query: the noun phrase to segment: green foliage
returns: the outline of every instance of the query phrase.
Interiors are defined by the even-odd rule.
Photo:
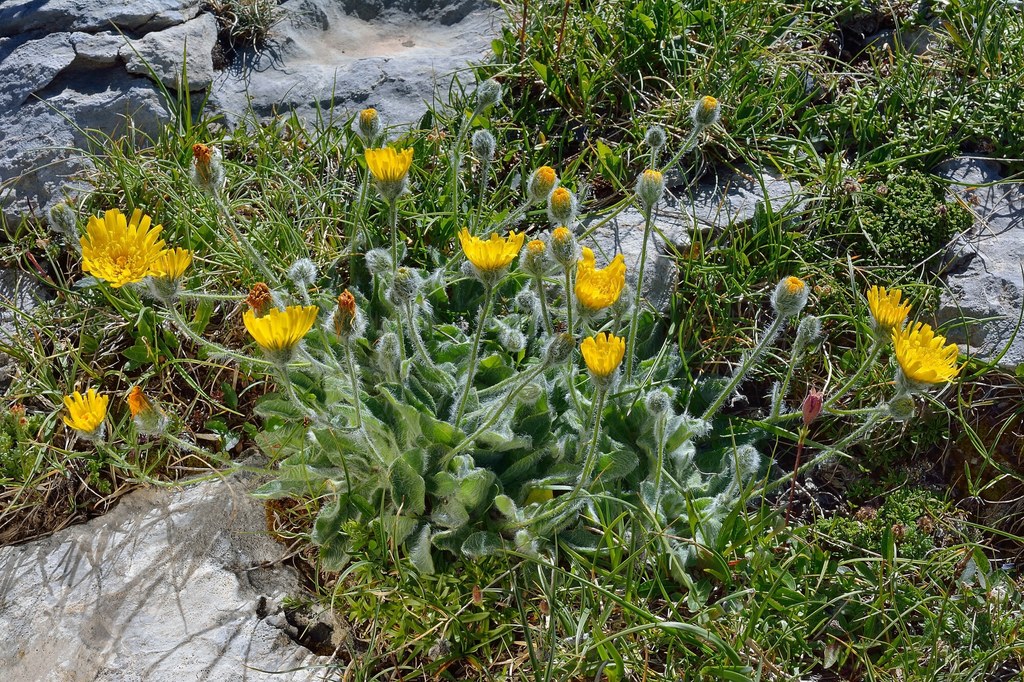
[[[913,267],[940,255],[953,236],[968,231],[973,219],[970,211],[959,203],[946,201],[944,185],[937,179],[914,170],[908,173],[890,175],[885,181],[874,184],[861,195],[862,202],[851,211],[852,224],[860,226],[864,238],[855,241],[856,247],[871,262],[886,265]]]
[[[44,420],[41,414],[27,414],[24,407],[16,405],[0,413],[0,478],[8,479],[15,482],[23,483],[31,479],[39,452],[38,439]]]

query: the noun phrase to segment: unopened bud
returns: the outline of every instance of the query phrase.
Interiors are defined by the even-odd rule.
[[[548,214],[551,224],[557,226],[571,226],[575,218],[577,211],[577,199],[569,190],[564,187],[558,187],[552,191],[548,198]]]
[[[315,283],[317,276],[317,269],[314,263],[308,258],[299,258],[290,267],[287,274],[299,289],[307,289]]]
[[[477,158],[484,162],[490,162],[494,157],[496,146],[495,138],[488,130],[482,129],[475,132],[472,137],[471,146],[473,151]]]
[[[376,357],[378,366],[387,374],[393,376],[397,376],[400,362],[399,343],[399,337],[393,332],[386,332],[378,339],[376,350]]]
[[[365,255],[365,259],[367,268],[371,274],[375,276],[392,271],[393,265],[390,252],[384,249],[379,248],[368,251]]]
[[[742,484],[746,482],[759,471],[762,461],[762,457],[758,450],[752,445],[742,445],[736,450],[734,463],[738,482]]]
[[[498,338],[499,342],[506,352],[513,354],[517,354],[525,349],[526,345],[526,339],[523,333],[516,329],[503,325],[499,331]]]
[[[565,268],[572,267],[579,259],[579,248],[576,240],[571,231],[566,227],[562,226],[553,230],[550,241],[552,256],[555,260]]]
[[[128,395],[127,400],[132,417],[133,423],[140,434],[149,435],[159,435],[165,432],[169,422],[168,418],[161,408],[145,395],[139,386],[134,386]]]
[[[565,333],[560,333],[552,336],[545,350],[545,355],[544,362],[547,367],[550,367],[562,364],[569,360],[577,344],[571,334]]]
[[[645,143],[653,149],[658,150],[665,146],[667,139],[666,131],[660,126],[650,126],[646,132],[645,137]]]
[[[376,109],[370,108],[361,110],[356,120],[355,130],[366,146],[373,146],[380,135],[384,126]]]
[[[671,410],[672,404],[672,398],[664,390],[656,389],[649,392],[645,400],[645,403],[648,413],[652,416],[658,417],[667,413]]]
[[[266,315],[271,307],[273,302],[272,294],[268,286],[262,282],[257,282],[250,290],[245,302],[258,318]]]
[[[392,302],[397,305],[403,305],[414,300],[419,292],[422,280],[418,272],[414,269],[406,267],[400,267],[397,270],[389,292],[389,297]]]
[[[807,428],[816,419],[821,412],[823,407],[823,394],[819,391],[815,389],[811,389],[804,398],[801,408],[803,424]]]
[[[691,118],[695,126],[700,127],[705,127],[713,125],[718,122],[720,116],[721,106],[719,101],[715,98],[711,96],[704,96],[696,102],[691,112]]]
[[[794,356],[798,357],[802,355],[806,349],[815,345],[818,341],[821,335],[822,325],[820,318],[809,315],[803,317],[800,321],[794,341]]]
[[[660,200],[664,192],[665,182],[662,173],[656,170],[649,169],[641,173],[637,180],[635,188],[641,206],[645,213],[649,213]]]
[[[488,107],[496,105],[500,102],[502,94],[502,87],[495,79],[488,79],[479,85],[476,92],[477,98],[477,112],[482,111]]]
[[[50,229],[56,233],[62,235],[74,244],[80,246],[77,225],[77,217],[73,208],[66,201],[60,201],[53,206],[49,211],[48,216]]]
[[[558,178],[554,170],[549,166],[544,166],[537,168],[530,176],[527,183],[527,198],[531,204],[545,203],[549,196],[558,184]]]
[[[351,292],[347,289],[337,297],[337,306],[331,319],[331,326],[337,335],[345,341],[361,334],[361,320],[355,299]]]
[[[632,309],[634,300],[634,291],[630,284],[626,283],[623,288],[617,300],[611,305],[609,309],[612,315],[618,319],[625,319],[630,313]]]
[[[895,396],[886,406],[887,411],[891,419],[898,422],[908,422],[916,416],[916,405],[914,399],[908,395]]]
[[[521,263],[524,270],[529,273],[536,276],[543,276],[546,270],[544,257],[546,250],[546,245],[542,240],[534,239],[527,243],[525,254],[521,259]]]
[[[807,303],[809,295],[809,288],[803,280],[794,276],[790,276],[781,280],[777,285],[772,295],[771,302],[774,309],[779,316],[785,318],[791,317],[800,313]]]

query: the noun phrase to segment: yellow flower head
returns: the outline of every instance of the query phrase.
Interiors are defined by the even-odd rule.
[[[63,418],[64,423],[84,435],[90,436],[96,434],[105,419],[109,396],[99,396],[95,389],[89,389],[84,396],[78,391],[64,398],[64,404],[68,412]]]
[[[265,351],[272,352],[290,351],[300,342],[316,321],[318,310],[316,306],[288,306],[284,311],[272,307],[263,317],[257,317],[253,310],[247,310],[242,317],[246,328],[256,341]]]
[[[892,334],[896,357],[904,377],[912,383],[928,385],[948,382],[958,374],[957,360],[958,350],[956,344],[946,345],[946,338],[936,334],[928,324],[918,322],[907,326],[905,329],[893,329]]]
[[[620,365],[625,353],[625,339],[606,332],[582,340],[581,351],[588,369],[596,378],[606,378],[613,374]]]
[[[487,241],[471,235],[468,230],[464,228],[459,235],[461,246],[467,258],[478,271],[484,273],[494,273],[503,270],[515,259],[522,247],[525,239],[525,234],[512,231],[505,240],[493,232]]]
[[[563,225],[567,226],[571,224],[575,217],[577,209],[577,201],[573,193],[564,187],[558,187],[551,192],[548,198],[548,210],[549,220],[556,225]]]
[[[702,110],[705,114],[712,112],[715,108],[719,106],[719,102],[715,97],[711,96],[705,96],[701,98],[700,102]]]
[[[534,239],[527,243],[527,249],[529,253],[533,255],[538,256],[544,253],[546,246],[543,241],[538,239]]]
[[[592,311],[596,311],[611,305],[617,301],[625,285],[625,277],[626,269],[623,254],[617,254],[611,263],[605,268],[599,270],[595,266],[595,254],[590,248],[582,247],[582,258],[577,265],[575,291],[577,298],[583,306]]]
[[[563,226],[560,226],[553,230],[552,234],[552,238],[556,241],[564,241],[568,239],[572,236],[570,230]]]
[[[380,148],[378,149],[366,149],[365,154],[365,159],[368,167],[374,178],[380,183],[394,184],[403,182],[408,174],[413,160],[413,152],[411,148],[398,151],[392,148]]]
[[[781,317],[790,317],[798,314],[807,303],[810,291],[805,281],[795,276],[789,276],[779,281],[772,295],[771,302],[774,309]]]
[[[162,226],[151,227],[151,218],[138,209],[134,211],[130,223],[118,209],[107,210],[102,219],[96,216],[90,216],[85,235],[80,238],[83,260],[82,270],[108,282],[116,289],[126,284],[140,281],[150,273],[150,268],[160,255],[165,242],[158,239]]]
[[[789,276],[784,279],[785,290],[787,294],[793,296],[798,295],[806,289],[806,283],[800,278],[793,276]]]
[[[162,251],[152,265],[149,275],[170,280],[179,280],[192,262],[192,253],[186,249],[176,248]]]
[[[373,127],[377,122],[379,117],[376,109],[372,108],[367,108],[360,111],[359,116],[359,125],[363,127]]]
[[[903,326],[912,306],[908,303],[901,303],[902,291],[898,289],[888,290],[883,287],[873,286],[867,293],[867,298],[871,315],[875,329],[880,333],[887,335],[891,334],[892,330]]]
[[[133,418],[138,416],[142,413],[153,409],[152,403],[142,390],[140,386],[136,385],[131,390],[126,400]]]

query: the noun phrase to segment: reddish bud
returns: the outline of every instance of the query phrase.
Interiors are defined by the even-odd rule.
[[[811,423],[815,420],[820,413],[823,407],[823,394],[819,391],[815,389],[811,389],[807,394],[802,403],[802,417],[805,427],[809,427]]]

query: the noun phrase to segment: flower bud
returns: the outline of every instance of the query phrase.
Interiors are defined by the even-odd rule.
[[[667,139],[666,131],[660,126],[650,126],[646,132],[645,137],[645,143],[654,150],[658,150],[665,146]]]
[[[658,417],[667,413],[672,409],[672,399],[666,391],[660,389],[656,389],[649,392],[645,400],[646,409],[651,416]]]
[[[693,124],[697,127],[707,127],[713,125],[719,121],[721,106],[719,101],[715,98],[711,96],[704,96],[696,102],[691,112],[691,117]]]
[[[552,336],[545,350],[544,362],[546,367],[551,367],[563,364],[570,359],[575,348],[576,344],[574,338],[569,333],[560,333]]]
[[[366,323],[357,307],[355,298],[347,288],[337,299],[337,306],[329,321],[329,326],[342,340],[347,341],[362,335]]]
[[[551,192],[547,199],[548,203],[548,216],[552,225],[559,226],[571,226],[575,218],[578,208],[576,197],[569,190],[564,187],[558,187]]]
[[[534,276],[544,276],[546,269],[546,265],[544,257],[546,250],[546,245],[542,240],[534,239],[527,243],[525,255],[521,258],[521,264],[524,270]]]
[[[517,354],[524,350],[526,346],[526,339],[523,333],[517,329],[502,325],[498,335],[499,344],[503,347],[505,351],[511,354]]]
[[[196,143],[193,147],[194,162],[191,174],[191,181],[199,189],[212,195],[218,195],[225,182],[225,173],[222,160],[222,155],[219,149],[211,145]]]
[[[299,289],[308,289],[314,284],[317,277],[317,269],[314,263],[308,258],[300,258],[291,265],[288,271],[288,276]]]
[[[635,189],[640,204],[645,213],[649,213],[660,200],[664,192],[665,185],[664,178],[661,172],[649,169],[641,173],[637,180]]]
[[[795,357],[801,356],[807,348],[814,346],[820,338],[821,334],[822,326],[820,318],[809,315],[803,317],[798,326],[794,342],[793,351]]]
[[[762,457],[758,450],[750,444],[741,446],[736,450],[734,464],[738,483],[745,483],[759,471],[761,465]]]
[[[376,109],[370,108],[361,110],[355,122],[355,130],[363,142],[367,146],[373,146],[383,130],[383,125]]]
[[[257,317],[264,317],[269,311],[273,302],[272,294],[268,286],[262,282],[258,282],[252,286],[245,302],[253,311]]]
[[[49,211],[48,215],[49,221],[49,226],[52,231],[63,236],[73,244],[80,247],[77,225],[77,218],[75,210],[65,201],[60,201],[53,206]]]
[[[402,306],[414,300],[419,292],[422,280],[418,272],[414,269],[406,267],[400,267],[397,270],[389,292],[389,298],[395,305]]]
[[[475,156],[483,162],[488,162],[492,160],[495,154],[496,142],[492,134],[487,129],[482,129],[475,132],[472,137],[471,146]]]
[[[801,406],[803,424],[807,428],[816,419],[822,410],[823,406],[823,394],[819,391],[815,389],[811,389],[806,395]]]
[[[629,315],[632,309],[634,300],[634,293],[630,284],[626,283],[623,288],[618,298],[609,308],[610,312],[615,318],[624,319]]]
[[[771,302],[774,309],[780,317],[787,318],[799,314],[806,304],[809,296],[809,288],[803,280],[794,276],[790,276],[781,280],[777,285],[772,295]]]
[[[149,435],[160,435],[166,431],[169,419],[160,407],[147,397],[139,386],[134,386],[127,397],[127,400],[132,417],[133,423],[140,434]]]
[[[886,409],[891,419],[898,422],[908,422],[916,416],[916,405],[914,399],[908,395],[901,395],[894,398],[886,405]]]
[[[375,276],[393,271],[393,264],[390,252],[384,249],[377,248],[369,251],[365,254],[366,265],[371,275]]]
[[[550,241],[552,256],[555,260],[565,268],[571,268],[579,259],[579,249],[577,241],[570,230],[566,227],[562,226],[553,230]]]
[[[547,165],[537,168],[530,176],[527,183],[527,198],[531,204],[536,204],[546,202],[549,196],[557,186],[559,181],[554,169]]]
[[[477,98],[476,110],[479,112],[489,107],[500,103],[502,94],[502,87],[495,79],[488,79],[479,85],[476,92]]]
[[[387,332],[382,334],[377,343],[376,350],[376,356],[377,364],[384,373],[393,377],[398,375],[400,363],[399,337],[393,332]]]

